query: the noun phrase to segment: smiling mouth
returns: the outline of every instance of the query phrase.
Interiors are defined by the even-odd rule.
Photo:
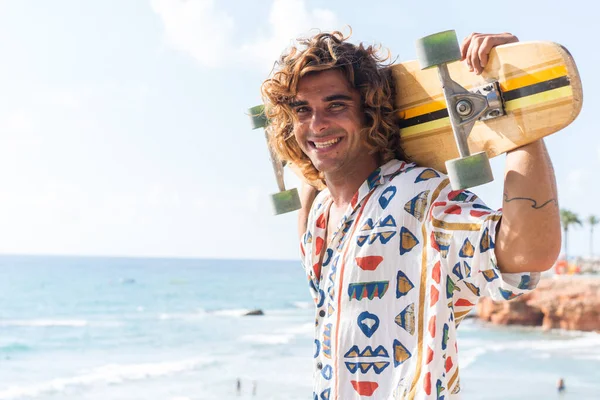
[[[313,142],[311,141],[310,143],[314,148],[319,149],[324,149],[332,146],[338,143],[341,139],[342,138],[336,138],[331,140],[323,142]]]

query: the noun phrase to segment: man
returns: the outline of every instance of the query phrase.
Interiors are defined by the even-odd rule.
[[[301,42],[280,58],[276,72],[263,83],[262,90],[270,123],[269,132],[271,144],[280,157],[295,163],[309,181],[322,181],[328,187],[320,193],[309,186],[303,192],[303,209],[300,213],[301,250],[310,288],[316,304],[314,399],[357,399],[452,398],[460,391],[456,327],[482,295],[508,300],[536,287],[540,272],[550,268],[560,252],[560,227],[555,179],[551,163],[542,140],[522,147],[506,155],[503,210],[494,212],[469,191],[451,191],[447,178],[440,172],[404,161],[393,107],[391,90],[384,63],[376,48],[350,44],[340,32],[318,34]],[[479,74],[484,69],[491,47],[519,40],[511,34],[489,35],[472,34],[462,43],[462,56],[472,71]]]

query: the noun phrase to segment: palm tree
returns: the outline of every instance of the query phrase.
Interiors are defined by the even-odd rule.
[[[568,260],[568,232],[569,226],[574,225],[583,225],[576,214],[566,209],[560,209],[560,215],[561,221],[564,233],[564,246],[565,260]]]
[[[600,219],[594,215],[591,215],[587,218],[587,222],[590,226],[590,257],[592,258],[594,257],[593,246],[593,240],[594,226],[600,223]]]

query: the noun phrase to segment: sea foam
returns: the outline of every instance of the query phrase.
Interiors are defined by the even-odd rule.
[[[110,364],[89,370],[75,376],[63,378],[57,378],[24,386],[13,386],[0,390],[0,400],[9,400],[26,397],[31,398],[45,394],[56,394],[75,387],[89,386],[96,384],[118,384],[129,381],[150,379],[191,370],[211,364],[215,361],[207,357],[166,362],[125,364]]]

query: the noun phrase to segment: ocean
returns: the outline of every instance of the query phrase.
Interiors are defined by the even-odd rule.
[[[286,261],[74,257],[1,256],[0,261],[0,400],[113,400],[312,399],[313,307],[305,276],[298,262]],[[459,329],[462,399],[600,399],[600,334],[555,331],[545,332],[538,329],[490,326],[474,320],[465,320]],[[558,377],[565,379],[566,391],[560,395],[555,391]],[[262,309],[264,316],[244,316],[249,310]]]

